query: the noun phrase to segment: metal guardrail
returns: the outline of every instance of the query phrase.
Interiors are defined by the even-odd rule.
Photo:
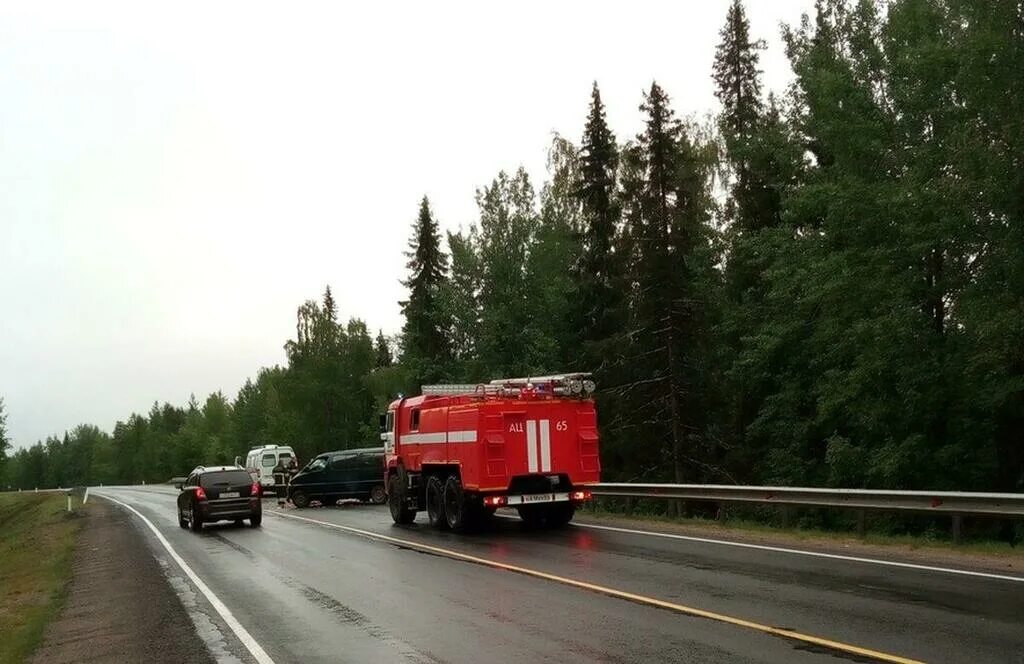
[[[616,483],[601,483],[589,487],[595,496],[604,497],[676,499],[729,503],[755,503],[765,505],[796,506],[929,513],[962,516],[1024,517],[1024,493],[986,493],[907,491],[859,489],[714,485]]]

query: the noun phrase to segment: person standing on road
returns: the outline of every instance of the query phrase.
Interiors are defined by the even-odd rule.
[[[287,495],[287,469],[284,463],[283,459],[279,458],[276,465],[273,469],[275,492],[277,496],[279,504],[283,504]]]

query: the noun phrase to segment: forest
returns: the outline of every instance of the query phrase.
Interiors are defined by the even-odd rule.
[[[654,81],[637,101],[645,121],[634,135],[617,135],[608,124],[598,81],[580,107],[587,117],[578,135],[553,137],[545,182],[534,183],[523,168],[499,173],[477,192],[478,218],[460,230],[443,234],[429,199],[412,208],[406,287],[402,329],[386,334],[337,309],[330,287],[299,306],[284,365],[260,369],[233,397],[219,392],[180,405],[157,403],[106,428],[88,423],[13,452],[7,439],[0,400],[0,485],[21,488],[164,481],[201,463],[224,463],[262,443],[292,444],[303,461],[322,451],[377,444],[377,414],[399,393],[414,394],[420,384],[568,371],[593,371],[597,382],[604,478],[614,480],[996,491],[1024,491],[1024,7],[1019,0],[818,0],[813,13],[780,33],[795,76],[789,89],[770,94],[762,88],[759,55],[765,46],[736,0],[724,17],[711,76],[721,108],[711,119],[677,116],[669,93]]]

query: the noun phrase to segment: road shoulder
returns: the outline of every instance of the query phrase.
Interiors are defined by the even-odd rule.
[[[65,604],[59,616],[47,627],[43,643],[30,661],[34,664],[51,664],[89,662],[214,662],[204,644],[196,633],[192,622],[148,546],[142,533],[131,522],[132,516],[101,499],[87,504],[85,523],[74,557],[72,576]]]
[[[1011,549],[1004,553],[988,553],[936,546],[873,542],[839,534],[823,536],[792,531],[772,531],[731,528],[726,524],[683,522],[660,519],[633,518],[598,512],[579,512],[575,521],[580,525],[592,525],[695,538],[707,539],[733,543],[794,549],[833,555],[859,557],[921,565],[960,569],[984,573],[1024,577],[1024,551]]]

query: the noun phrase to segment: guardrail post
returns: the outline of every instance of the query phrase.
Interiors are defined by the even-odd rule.
[[[957,514],[952,516],[952,536],[954,544],[958,544],[961,542],[962,532],[962,515]]]
[[[863,509],[858,509],[856,517],[856,524],[857,536],[862,539],[865,537],[866,531],[866,511]]]
[[[782,529],[789,529],[791,524],[792,508],[787,505],[783,505],[781,509]]]
[[[717,512],[716,519],[721,522],[725,522],[727,518],[727,511],[725,503],[719,503]]]
[[[625,498],[624,511],[627,516],[632,515],[632,498]]]

